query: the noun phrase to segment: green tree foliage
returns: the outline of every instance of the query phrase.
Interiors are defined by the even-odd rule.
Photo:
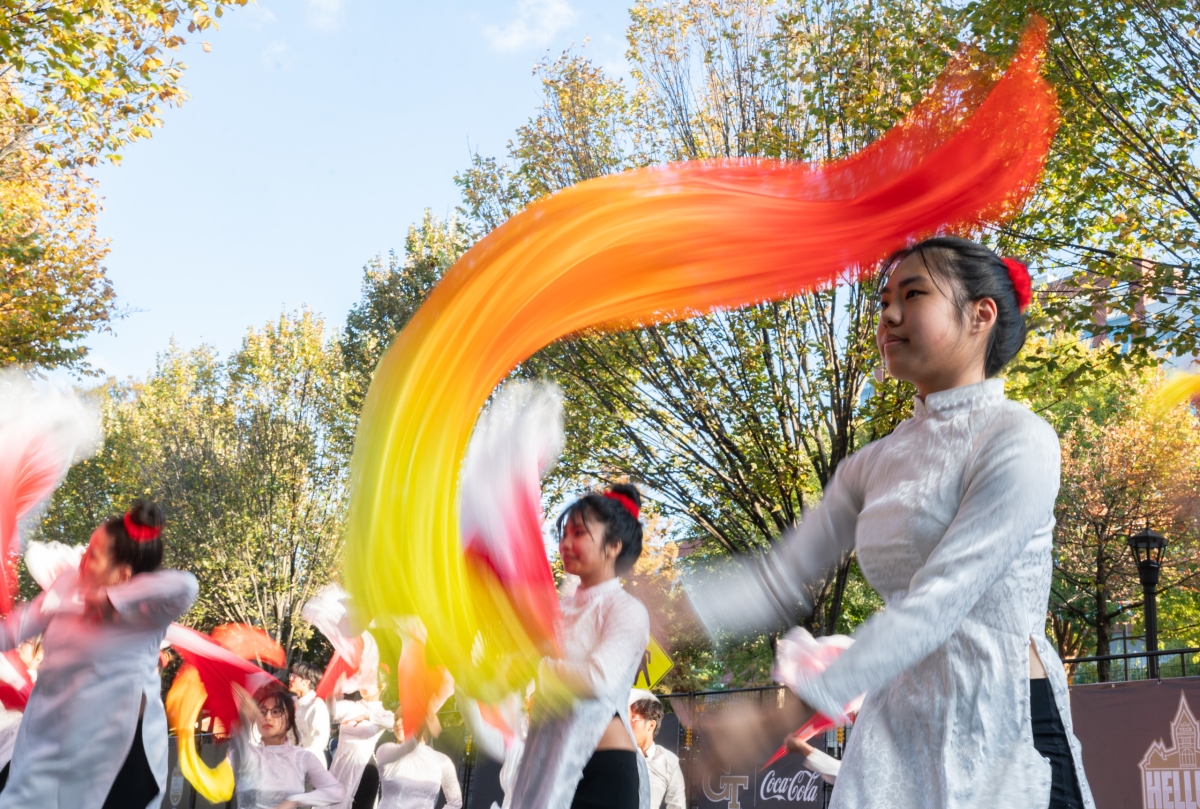
[[[108,247],[97,235],[95,221],[100,206],[93,181],[81,170],[102,160],[119,161],[121,149],[132,141],[150,137],[152,128],[161,125],[161,108],[181,103],[186,96],[179,83],[185,66],[171,56],[184,42],[182,28],[197,32],[212,28],[227,9],[245,4],[247,0],[118,0],[111,2],[0,0],[0,197],[0,363],[87,370],[85,336],[106,326],[114,315],[113,291],[102,266]]]
[[[365,266],[360,300],[349,311],[340,345],[346,370],[351,376],[351,405],[356,412],[360,409],[376,365],[394,338],[409,320],[441,277],[467,248],[469,240],[464,228],[454,219],[442,223],[426,209],[421,225],[410,226],[406,238],[403,258],[391,251],[385,263],[383,257],[376,257]]]
[[[630,50],[634,87],[629,91],[579,54],[542,64],[544,104],[509,146],[510,166],[480,157],[458,178],[473,229],[484,233],[533,199],[582,180],[631,167],[669,161],[721,157],[778,157],[826,161],[858,151],[901,117],[940,70],[956,43],[958,15],[935,3],[906,1],[882,5],[851,1],[781,3],[724,0],[720,2],[637,3],[631,11]],[[760,549],[798,521],[804,506],[830,479],[839,462],[862,442],[858,430],[870,416],[861,408],[866,381],[875,363],[873,285],[848,280],[824,293],[624,334],[588,335],[552,346],[525,365],[524,373],[552,376],[565,386],[568,405],[568,451],[559,476],[604,481],[629,476],[648,486],[670,514],[686,517],[684,533],[702,548],[692,559]],[[817,588],[814,630],[833,631],[850,568],[848,558],[835,577]]]
[[[1040,192],[1024,214],[1006,228],[1000,241],[1007,249],[1028,255],[1060,278],[1046,302],[1050,311],[1068,331],[1097,331],[1145,349],[1157,348],[1183,356],[1197,351],[1196,315],[1200,309],[1200,20],[1200,10],[1192,0],[1107,0],[1086,3],[1075,0],[991,0],[968,5],[971,26],[982,42],[1001,49],[1012,41],[1032,10],[1044,14],[1051,25],[1046,70],[1061,100],[1063,120]]]
[[[290,652],[306,642],[312,630],[299,617],[300,608],[310,595],[336,575],[340,554],[340,531],[347,490],[351,414],[346,405],[348,379],[337,344],[326,335],[321,319],[306,311],[248,331],[239,350],[223,361],[207,348],[185,351],[170,347],[146,382],[104,389],[106,442],[98,457],[74,467],[52,501],[42,529],[44,537],[79,544],[103,517],[122,511],[134,496],[151,496],[167,513],[167,563],[194,572],[200,581],[200,599],[187,621],[206,629],[231,620],[265,628]]]

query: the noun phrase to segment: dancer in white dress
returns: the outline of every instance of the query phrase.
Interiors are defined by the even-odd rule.
[[[329,710],[325,700],[318,698],[315,690],[321,678],[321,671],[309,663],[301,661],[292,664],[289,679],[289,689],[296,698],[296,729],[300,746],[314,753],[323,764],[327,762],[326,751],[331,733]]]
[[[444,794],[446,809],[461,809],[463,802],[458,776],[450,757],[429,747],[427,731],[423,730],[403,744],[391,742],[380,745],[376,750],[375,755],[380,774],[381,796],[377,809],[434,809],[440,794]],[[394,728],[396,738],[403,738],[402,721],[397,717]]]
[[[1,792],[8,779],[10,765],[20,724],[25,712],[21,710],[5,708],[0,711],[0,764],[0,790]],[[38,668],[44,655],[40,636],[23,642],[17,648],[17,655],[28,672],[31,680],[36,681]]]
[[[394,726],[394,715],[381,704],[378,687],[372,690],[364,688],[360,692],[362,698],[358,701],[342,700],[335,702],[330,716],[339,726],[337,747],[329,770],[346,789],[346,795],[339,807],[343,809],[369,809],[373,807],[378,787],[378,774],[374,759],[375,746],[382,734]],[[364,786],[364,772],[368,775]]]
[[[296,809],[300,807],[322,807],[336,804],[344,798],[344,789],[314,753],[291,743],[295,733],[294,705],[288,692],[277,682],[263,687],[252,700],[239,691],[241,725],[231,740],[229,756],[235,773],[237,803],[240,809]],[[252,735],[252,727],[259,731]],[[260,743],[251,737],[258,736]]]
[[[837,809],[1073,809],[1094,806],[1084,775],[1080,747],[1071,730],[1065,674],[1044,632],[1052,569],[1052,537],[1060,458],[1055,430],[1024,406],[1005,399],[1003,381],[992,378],[1017,354],[1026,336],[1022,311],[1030,297],[1030,278],[1024,266],[960,238],[929,239],[896,257],[882,289],[878,343],[888,372],[918,389],[912,417],[891,433],[841,462],[819,505],[776,550],[738,573],[692,588],[692,605],[709,628],[762,629],[794,621],[798,610],[811,603],[808,588],[854,550],[867,581],[883,596],[886,607],[857,630],[855,643],[821,673],[789,684],[807,705],[837,719],[851,700],[866,691],[837,779],[831,805]],[[1031,728],[1051,718],[1034,715],[1044,709],[1060,719],[1058,738],[1049,746]],[[1033,698],[1042,687],[1054,697],[1043,707]],[[734,733],[717,740],[729,747],[741,743]]]
[[[79,567],[60,574],[49,589],[29,603],[17,606],[0,624],[0,649],[12,649],[24,640],[42,633],[45,655],[18,731],[8,782],[0,798],[3,809],[98,809],[107,806],[155,807],[161,802],[167,774],[167,725],[157,668],[160,644],[170,623],[189,609],[197,594],[196,578],[184,571],[159,570],[164,546],[159,536],[164,520],[159,508],[137,500],[126,515],[109,519],[95,530]]]
[[[577,592],[562,601],[563,658],[541,661],[528,734],[513,787],[512,807],[525,809],[649,809],[648,771],[644,756],[638,753],[629,721],[628,692],[649,641],[649,617],[643,604],[623,590],[618,575],[631,569],[642,551],[642,527],[639,521],[640,495],[632,485],[620,484],[605,492],[586,495],[566,510],[559,520],[560,551],[565,571],[581,578]]]

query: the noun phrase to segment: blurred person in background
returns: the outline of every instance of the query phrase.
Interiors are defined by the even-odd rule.
[[[435,809],[440,794],[444,796],[446,809],[461,809],[463,805],[461,790],[455,766],[449,757],[429,746],[429,731],[424,728],[404,743],[390,742],[382,744],[376,749],[375,756],[379,771],[381,794],[378,809]],[[396,740],[403,739],[402,719],[398,714],[395,719],[394,732]]]
[[[374,759],[375,746],[382,734],[394,727],[393,713],[385,709],[380,700],[380,690],[377,685],[372,689],[364,688],[359,691],[360,700],[338,700],[333,705],[332,720],[339,724],[338,743],[329,770],[345,788],[347,794],[338,809],[374,809],[379,787],[379,771]]]
[[[303,661],[297,661],[291,665],[289,680],[289,690],[296,697],[295,704],[296,728],[299,746],[313,753],[324,764],[328,766],[326,751],[331,734],[330,715],[325,701],[317,698],[315,689],[321,678],[321,671],[311,664]]]
[[[654,743],[665,713],[661,702],[652,693],[635,688],[630,695],[630,722],[637,746],[646,759],[649,775],[650,809],[686,809],[685,783],[676,754]]]
[[[242,809],[297,809],[301,807],[321,807],[336,804],[344,798],[344,788],[325,768],[324,761],[310,751],[292,744],[296,735],[294,702],[280,682],[270,682],[251,697],[244,691],[236,689],[242,721],[238,730],[230,739],[229,755],[235,774],[237,805]]]
[[[3,762],[3,767],[0,771],[0,791],[2,791],[8,779],[10,765],[21,720],[24,714],[23,710],[6,708],[0,711],[0,762]],[[17,654],[32,680],[36,682],[38,669],[44,654],[40,635],[23,642],[17,647]]]

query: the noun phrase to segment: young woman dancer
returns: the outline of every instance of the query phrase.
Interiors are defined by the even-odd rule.
[[[336,804],[344,798],[344,788],[326,769],[323,762],[314,753],[292,743],[296,736],[295,709],[291,696],[281,684],[271,682],[248,700],[241,691],[239,707],[242,718],[241,726],[231,740],[230,757],[234,770],[238,806],[247,809],[296,809],[300,807],[321,807]],[[251,737],[251,727],[257,727],[262,744],[255,743]]]
[[[641,554],[640,495],[634,486],[621,484],[601,493],[587,494],[561,514],[557,526],[564,569],[581,580],[576,593],[562,602],[563,658],[543,660],[538,677],[529,730],[515,780],[511,805],[525,809],[647,809],[649,802],[648,776],[644,757],[638,754],[629,720],[628,692],[649,640],[649,617],[643,605],[623,590],[617,575],[628,572]]]
[[[377,809],[435,809],[440,794],[444,795],[446,809],[462,809],[463,803],[460,785],[454,764],[448,756],[431,748],[428,743],[428,731],[422,730],[405,743],[388,742],[379,746],[375,754],[380,773],[381,795]],[[394,728],[396,739],[403,738],[402,719],[397,715]]]
[[[374,759],[375,746],[382,734],[394,726],[394,714],[385,709],[380,700],[380,691],[377,685],[374,689],[360,688],[360,701],[339,700],[333,704],[332,720],[339,724],[337,747],[329,771],[345,787],[346,795],[338,809],[374,809],[379,787],[379,771]]]
[[[692,605],[707,626],[744,630],[793,622],[799,606],[808,604],[807,588],[853,550],[867,579],[884,598],[887,607],[858,630],[855,644],[820,674],[793,685],[806,705],[837,718],[852,697],[867,692],[834,789],[833,806],[844,809],[1092,807],[1078,744],[1071,731],[1064,671],[1044,633],[1052,566],[1052,533],[1061,459],[1055,431],[1025,407],[1005,398],[1003,380],[993,379],[1023,346],[1026,328],[1022,312],[1031,294],[1026,267],[967,240],[935,237],[893,257],[881,293],[877,342],[888,373],[917,387],[914,415],[887,436],[842,461],[820,504],[780,546],[740,574],[692,587]],[[1032,729],[1050,723],[1059,729],[1052,740]]]
[[[88,809],[145,808],[159,804],[167,775],[167,726],[157,669],[159,648],[169,623],[187,611],[197,595],[196,579],[188,572],[159,569],[163,557],[163,512],[151,504],[136,500],[127,514],[108,519],[95,530],[80,565],[59,575],[51,587],[29,603],[17,606],[0,624],[0,649],[12,649],[24,640],[43,633],[44,657],[18,733],[8,781],[0,798],[0,808],[21,807]]]

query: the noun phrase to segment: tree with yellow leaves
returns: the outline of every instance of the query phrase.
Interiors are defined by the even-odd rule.
[[[149,137],[164,107],[181,103],[187,97],[179,83],[185,66],[171,56],[185,41],[181,29],[197,32],[211,29],[229,7],[244,5],[248,0],[123,0],[100,3],[77,0],[49,3],[32,0],[0,0],[0,333],[0,363],[84,369],[86,350],[82,340],[91,332],[105,327],[113,315],[113,292],[102,265],[108,248],[96,231],[95,218],[99,208],[94,183],[81,170],[102,160],[119,161],[121,148],[133,140]]]
[[[1200,501],[1200,421],[1187,407],[1164,407],[1154,400],[1153,392],[1161,383],[1161,375],[1149,374],[1142,388],[1127,391],[1119,411],[1102,423],[1084,417],[1062,436],[1062,485],[1056,508],[1055,573],[1050,612],[1051,628],[1063,656],[1076,656],[1091,644],[1097,655],[1109,654],[1110,628],[1119,617],[1130,616],[1143,605],[1137,575],[1126,537],[1149,526],[1169,536],[1172,542],[1163,562],[1161,592],[1196,584],[1197,536],[1194,505]],[[1099,680],[1108,680],[1108,661],[1099,662]]]

